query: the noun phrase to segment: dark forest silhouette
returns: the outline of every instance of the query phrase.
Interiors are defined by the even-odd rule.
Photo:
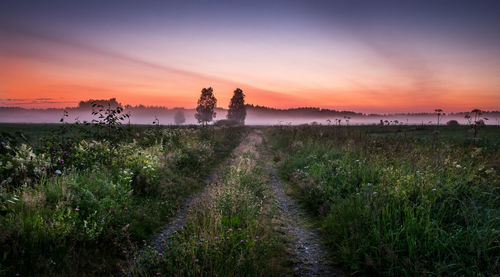
[[[383,125],[416,124],[437,124],[437,114],[434,110],[427,113],[368,114],[351,111],[344,111],[314,107],[302,107],[283,109],[251,104],[245,104],[245,113],[244,122],[251,125],[302,124],[316,121],[321,124],[343,125],[348,124],[346,120],[349,116],[349,124],[378,124],[381,120]],[[176,107],[170,108],[163,106],[123,105],[115,98],[110,99],[92,99],[79,102],[76,107],[35,109],[16,107],[0,107],[0,122],[27,123],[31,122],[38,123],[57,123],[65,110],[68,114],[68,122],[76,120],[90,120],[89,116],[93,103],[100,105],[109,105],[113,107],[122,106],[125,112],[130,114],[130,123],[137,124],[150,124],[157,118],[160,124],[198,124],[195,117],[196,109]],[[474,123],[474,119],[467,119],[467,115],[475,115],[475,113],[467,112],[460,112],[456,113],[446,113],[446,115],[439,115],[440,124],[445,124],[454,119],[459,124],[464,125]],[[481,118],[477,120],[479,124],[485,123],[498,125],[500,120],[500,111],[481,111]],[[226,118],[229,110],[214,105],[213,112],[221,118]],[[180,116],[176,119],[176,115],[182,112],[185,121],[181,123]]]

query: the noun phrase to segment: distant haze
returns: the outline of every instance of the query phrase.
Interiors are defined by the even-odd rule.
[[[418,125],[422,124],[429,125],[437,124],[437,117],[434,113],[392,114],[365,114],[352,111],[340,111],[315,108],[277,109],[259,106],[247,105],[247,115],[245,123],[249,125],[291,125],[306,124],[339,125],[354,125],[379,124],[381,120],[387,125]],[[161,125],[167,125],[174,124],[174,115],[179,110],[183,110],[186,120],[184,124],[198,124],[194,116],[196,110],[182,108],[148,107],[142,106],[125,106],[125,112],[131,116],[122,123],[141,124],[152,124],[156,117]],[[0,122],[9,123],[58,123],[63,114],[63,109],[54,108],[46,109],[28,109],[16,107],[0,107]],[[69,116],[64,118],[67,123],[90,121],[97,118],[92,116],[91,101],[83,102],[77,107],[69,107],[65,109]],[[467,124],[467,120],[464,118],[465,112],[448,114],[440,117],[440,124],[444,125],[450,120],[456,120],[461,124]],[[499,125],[500,112],[486,112],[483,116],[489,118],[485,123]],[[227,109],[217,108],[215,121],[226,119]],[[108,100],[98,100],[103,104]],[[113,99],[114,106],[119,104]]]

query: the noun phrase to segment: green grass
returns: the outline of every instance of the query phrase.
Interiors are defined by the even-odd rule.
[[[478,140],[471,140],[470,127],[426,126],[299,126],[264,128],[281,176],[321,227],[323,238],[334,256],[333,260],[359,275],[415,276],[428,275],[494,276],[500,274],[500,128],[492,126],[480,128]],[[2,124],[0,146],[0,275],[73,276],[114,275],[128,268],[127,260],[136,255],[139,248],[168,221],[188,196],[202,188],[204,178],[230,154],[249,128],[121,126],[115,135],[101,137],[90,128],[78,129],[71,125],[42,125]],[[238,157],[222,175],[220,183],[209,187],[207,195],[190,211],[188,226],[176,234],[164,253],[146,251],[133,271],[140,276],[161,275],[273,276],[290,274],[285,239],[278,231],[279,217],[267,180],[268,173],[258,156],[248,153]]]
[[[3,183],[0,192],[0,275],[38,275],[88,276],[116,274],[121,271],[127,259],[147,239],[174,214],[186,197],[203,187],[203,180],[218,163],[225,159],[237,144],[245,130],[240,128],[201,129],[197,128],[144,128],[115,144],[102,140],[89,140],[73,135],[74,143],[62,151],[55,149],[55,160],[42,151],[33,151],[29,145],[9,146],[1,154],[2,161],[0,175]]]
[[[242,156],[237,157],[232,166],[226,170],[219,184],[212,186],[190,213],[188,226],[176,234],[163,253],[159,253],[152,249],[144,254],[140,259],[138,267],[134,271],[137,275],[146,276],[158,275],[167,276],[283,276],[290,275],[290,270],[283,267],[286,257],[283,257],[285,240],[275,229],[277,222],[277,211],[272,199],[272,194],[268,185],[267,174],[262,164],[258,164],[253,155],[248,153]]]
[[[472,147],[465,128],[440,128],[437,140],[432,129],[398,131],[398,127],[384,128],[371,126],[342,128],[302,126],[298,127],[269,129],[268,134],[276,150],[275,160],[280,162],[280,173],[292,186],[296,196],[308,207],[312,215],[320,219],[324,237],[335,256],[335,261],[339,261],[355,274],[401,276],[442,275],[499,275],[500,251],[500,199],[498,134],[500,130],[496,127],[484,128],[481,142]]]

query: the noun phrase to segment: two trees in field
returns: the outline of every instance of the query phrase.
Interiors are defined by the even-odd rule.
[[[197,103],[195,118],[197,119],[200,124],[206,125],[213,120],[216,116],[215,107],[216,109],[217,100],[213,94],[213,90],[210,86],[209,88],[203,88],[199,99]],[[237,88],[234,92],[233,96],[231,99],[227,116],[228,121],[233,122],[239,125],[244,125],[246,114],[246,110],[244,100],[245,95],[241,89]]]

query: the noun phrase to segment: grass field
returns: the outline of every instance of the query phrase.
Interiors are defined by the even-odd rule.
[[[319,236],[329,253],[328,262],[354,275],[414,276],[431,275],[494,276],[500,273],[500,128],[495,126],[482,127],[474,140],[468,126],[319,126],[223,127],[101,126],[95,127],[60,124],[0,124],[0,276],[85,276],[130,274],[144,276],[271,276],[300,274],[293,270],[301,266],[292,250],[296,239],[287,233],[281,210],[276,206],[274,193],[269,184],[269,167],[276,167],[288,193],[301,204],[314,226],[320,229]],[[163,244],[161,252],[151,247],[149,241],[173,219],[186,200],[198,193],[202,194],[186,212],[186,224]],[[206,186],[204,181],[212,172],[218,172],[217,180]]]
[[[122,264],[133,251],[163,225],[188,196],[202,187],[202,181],[219,162],[223,160],[237,144],[244,130],[185,128],[181,129],[145,128],[134,128],[116,138],[93,139],[91,134],[80,135],[72,128],[61,137],[59,126],[51,125],[10,125],[6,129],[14,132],[11,137],[4,136],[1,155],[0,228],[0,273],[30,275],[107,275],[120,272]],[[16,131],[24,130],[24,137],[15,136]]]
[[[484,137],[472,145],[466,128],[407,127],[399,128],[361,127],[341,128],[303,126],[288,128],[269,128],[268,133],[274,143],[275,159],[279,164],[281,176],[290,183],[294,194],[309,209],[311,216],[319,218],[325,241],[338,262],[349,267],[352,273],[364,275],[458,275],[469,276],[498,274],[500,260],[500,185],[498,173],[500,169],[499,127],[492,127],[483,130]]]

